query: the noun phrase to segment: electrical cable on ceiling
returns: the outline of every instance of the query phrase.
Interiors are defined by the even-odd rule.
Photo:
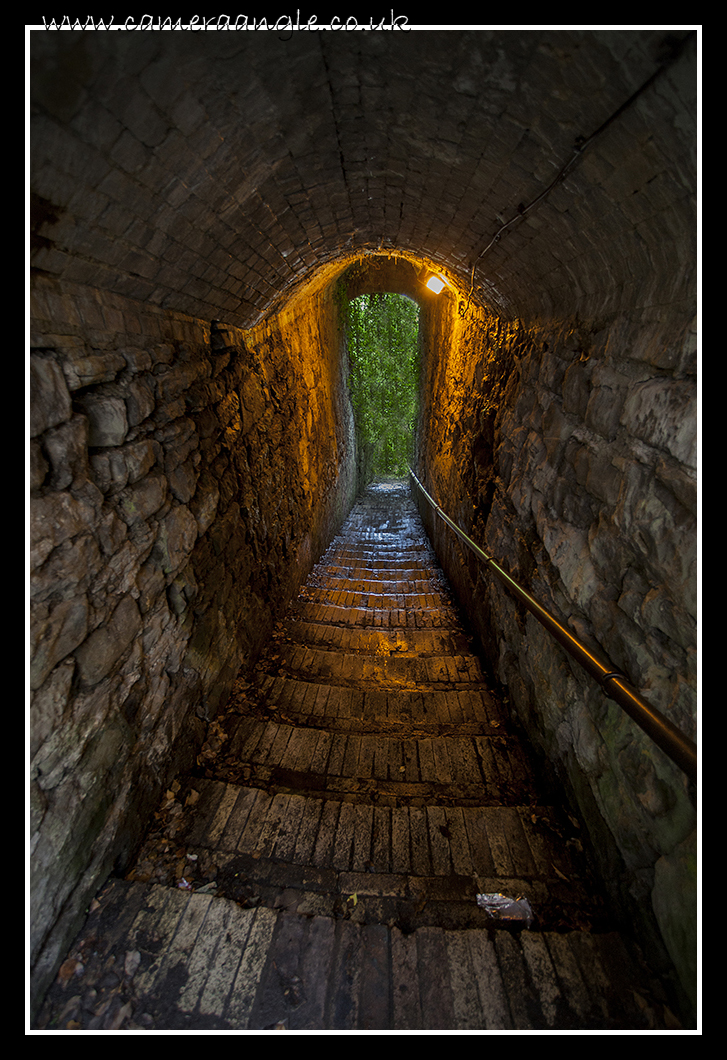
[[[637,90],[593,132],[587,137],[577,137],[574,146],[573,153],[547,187],[541,192],[527,205],[519,204],[515,216],[503,224],[474,261],[471,272],[470,287],[466,304],[460,304],[460,315],[464,316],[468,309],[474,289],[475,270],[482,259],[512,225],[521,220],[551,192],[558,184],[562,182],[583,155],[586,149],[641,96],[660,75],[678,59],[687,43],[697,35],[693,32],[683,38],[673,49],[671,54]]]

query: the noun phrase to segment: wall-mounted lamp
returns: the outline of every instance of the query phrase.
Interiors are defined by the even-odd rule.
[[[423,284],[435,294],[439,294],[447,285],[445,281],[438,275],[425,268],[421,270],[418,278]]]

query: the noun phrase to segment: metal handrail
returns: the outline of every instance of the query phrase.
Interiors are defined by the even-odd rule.
[[[697,748],[695,743],[657,710],[642,698],[626,676],[609,663],[600,661],[571,633],[453,522],[426,490],[413,471],[409,469],[412,480],[435,511],[475,555],[488,565],[495,575],[508,587],[566,651],[600,684],[606,695],[620,705],[632,719],[690,779],[697,782]]]

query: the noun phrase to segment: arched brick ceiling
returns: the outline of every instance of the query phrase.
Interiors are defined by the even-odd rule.
[[[448,267],[467,290],[475,263],[475,287],[489,304],[508,317],[594,316],[665,304],[688,306],[695,293],[697,39],[686,30],[618,31],[418,31],[407,33],[298,33],[286,40],[269,33],[31,33],[31,265],[49,275],[107,288],[168,308],[245,327],[257,321],[320,266],[356,252],[399,251]],[[576,138],[591,136],[672,54],[672,46],[689,37],[686,47],[638,98],[590,144],[564,181],[483,254],[500,227],[541,194],[572,155]]]

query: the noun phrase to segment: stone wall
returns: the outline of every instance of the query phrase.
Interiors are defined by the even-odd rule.
[[[274,622],[342,521],[354,497],[356,460],[351,414],[341,372],[335,306],[324,290],[253,331],[243,332],[102,292],[36,276],[32,292],[31,319],[30,507],[31,625],[30,684],[32,955],[35,985],[40,992],[95,888],[114,866],[123,866],[138,839],[146,816],[173,775],[193,761],[208,721],[224,700],[239,669],[252,662]]]
[[[645,313],[635,319],[616,318],[588,326],[569,321],[527,326],[504,322],[472,307],[464,319],[451,299],[431,311],[418,466],[424,484],[451,518],[581,640],[602,650],[656,708],[696,741],[696,433],[695,336],[690,319]],[[584,815],[601,869],[622,915],[633,921],[654,955],[667,949],[693,1002],[696,977],[696,822],[694,794],[682,773],[551,639],[544,629],[425,506],[424,514],[445,569],[476,626],[493,671],[505,687],[525,730]]]

